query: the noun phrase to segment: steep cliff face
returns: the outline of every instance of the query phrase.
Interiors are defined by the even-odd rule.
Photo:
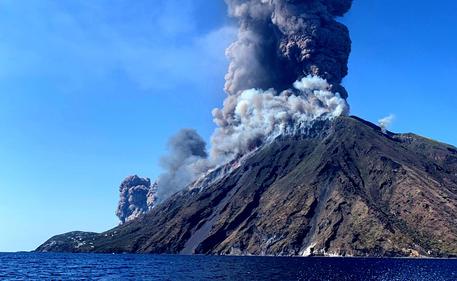
[[[457,148],[411,134],[383,133],[379,127],[355,117],[342,117],[330,122],[318,123],[304,135],[280,138],[237,161],[233,162],[209,175],[210,181],[200,180],[202,188],[180,192],[145,215],[106,232],[96,235],[90,235],[88,243],[78,243],[79,247],[71,247],[71,236],[63,234],[52,238],[39,247],[38,251],[109,252],[258,255],[343,255],[366,256],[457,256]],[[69,246],[54,247],[56,239],[61,244],[68,239]]]

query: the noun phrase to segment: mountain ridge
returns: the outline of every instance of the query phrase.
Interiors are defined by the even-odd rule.
[[[51,238],[35,250],[41,252],[77,252],[199,254],[301,256],[316,255],[363,256],[412,256],[457,257],[457,151],[456,147],[411,134],[395,134],[357,117],[339,117],[332,121],[318,121],[305,135],[283,136],[244,157],[241,161],[234,161],[213,172],[214,180],[209,176],[204,188],[181,191],[154,208],[150,213],[100,234],[92,234],[75,244],[74,235],[64,234]]]

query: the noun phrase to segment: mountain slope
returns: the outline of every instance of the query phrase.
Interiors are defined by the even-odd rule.
[[[411,134],[383,133],[379,127],[355,117],[341,117],[333,121],[317,122],[312,129],[300,136],[280,138],[239,160],[217,170],[198,183],[205,188],[181,192],[153,209],[149,214],[96,236],[90,235],[90,241],[73,246],[55,247],[55,240],[72,242],[68,234],[53,237],[39,247],[37,251],[110,252],[229,254],[276,255],[323,255],[388,256],[457,256],[457,148]]]

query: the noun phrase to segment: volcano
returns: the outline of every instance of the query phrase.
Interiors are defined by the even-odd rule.
[[[103,233],[72,232],[53,237],[37,248],[39,252],[146,253],[242,255],[305,256],[408,256],[457,257],[457,148],[413,134],[395,134],[356,117],[339,117],[332,120],[317,121],[307,130],[295,135],[281,136],[244,156],[211,171],[193,183],[191,187],[174,195],[156,206],[148,213]]]

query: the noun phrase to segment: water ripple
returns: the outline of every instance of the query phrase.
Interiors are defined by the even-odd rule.
[[[457,280],[457,260],[421,259],[377,259],[339,258],[283,258],[261,257],[230,257],[130,255],[88,254],[16,253],[0,253],[0,280],[174,280],[209,280],[213,281],[224,280],[297,280],[312,281],[316,280],[341,281],[363,280],[384,281],[453,281]]]

